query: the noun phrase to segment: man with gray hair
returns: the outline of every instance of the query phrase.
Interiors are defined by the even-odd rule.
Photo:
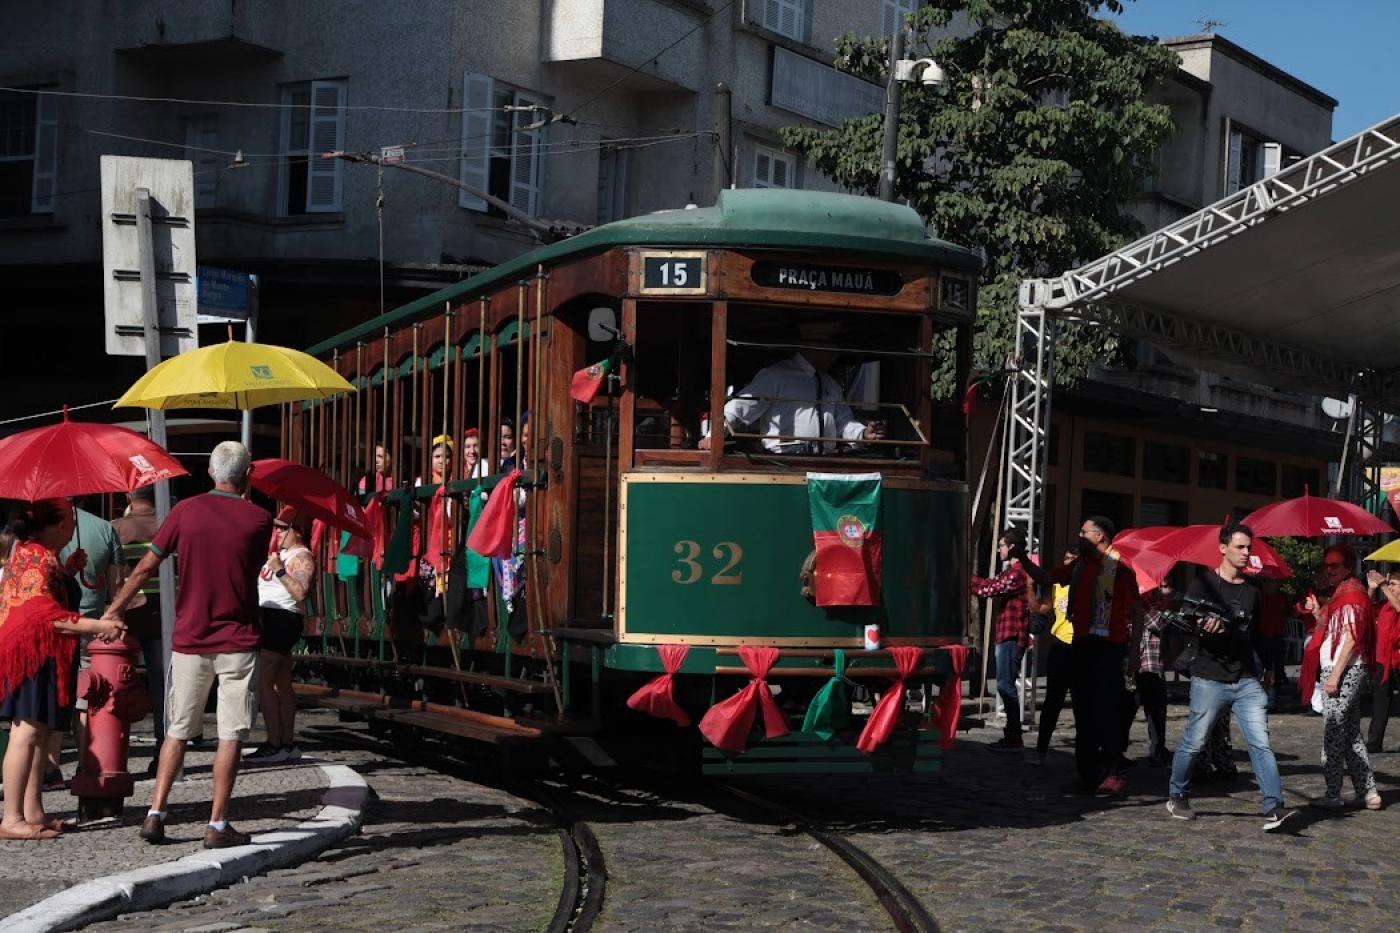
[[[161,746],[153,802],[140,830],[141,837],[152,844],[165,841],[166,805],[173,781],[182,767],[187,740],[202,732],[203,715],[210,689],[218,683],[218,747],[213,769],[213,799],[209,823],[203,837],[206,849],[248,844],[249,836],[233,828],[227,821],[228,806],[240,759],[241,745],[252,724],[257,687],[256,660],[259,642],[257,597],[257,580],[271,535],[272,516],[244,498],[251,472],[251,455],[242,444],[230,441],[217,444],[209,459],[213,491],[180,502],[169,514],[104,617],[121,620],[124,610],[166,557],[178,552],[179,576],[166,711],[166,737]]]

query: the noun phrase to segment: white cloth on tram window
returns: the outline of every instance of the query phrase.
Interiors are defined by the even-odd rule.
[[[751,382],[725,403],[724,415],[727,425],[745,425],[764,435],[762,444],[768,451],[781,452],[799,442],[780,440],[781,436],[804,438],[838,438],[848,441],[861,441],[867,425],[855,419],[838,383],[829,376],[818,372],[802,354],[798,353],[759,371]]]
[[[258,579],[258,594],[259,606],[282,609],[304,615],[305,605],[294,598],[284,585],[283,580],[275,576],[274,572],[265,564],[260,571]],[[301,553],[310,554],[310,550],[304,546],[279,551],[279,555],[284,567],[291,558]]]

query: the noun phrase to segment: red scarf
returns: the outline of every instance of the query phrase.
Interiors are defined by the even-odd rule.
[[[1358,653],[1367,663],[1373,660],[1372,606],[1364,586],[1353,576],[1342,582],[1322,609],[1321,619],[1312,632],[1305,648],[1298,682],[1301,698],[1305,703],[1310,701],[1320,673],[1322,643],[1330,637],[1334,648],[1339,645],[1343,634],[1341,621],[1342,609],[1349,606],[1354,608],[1357,621],[1353,635]]]
[[[1376,622],[1376,637],[1375,660],[1382,667],[1381,682],[1387,683],[1391,668],[1400,666],[1400,615],[1388,602],[1381,607]]]
[[[10,608],[0,632],[0,697],[7,697],[26,680],[36,675],[46,662],[54,660],[56,671],[58,703],[63,707],[71,707],[74,701],[72,674],[73,659],[78,646],[78,637],[55,631],[53,622],[76,618],[76,614],[65,607],[47,593],[40,593],[23,602]]]

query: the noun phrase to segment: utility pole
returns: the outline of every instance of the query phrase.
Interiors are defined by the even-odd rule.
[[[136,194],[136,220],[146,363],[148,372],[162,361],[162,350],[157,299],[154,245],[152,231],[150,190],[138,187]],[[159,571],[161,632],[163,666],[168,675],[169,670],[175,615],[174,569],[170,561],[162,561]],[[148,411],[149,435],[151,440],[162,449],[169,449],[164,410],[153,409]],[[167,480],[154,485],[157,526],[164,522],[171,509],[170,487]]]
[[[895,187],[898,127],[900,104],[900,83],[896,76],[898,65],[903,56],[904,46],[904,28],[897,29],[891,40],[884,119],[884,130],[880,173],[878,187],[878,198],[884,201],[893,201],[895,197]]]
[[[732,146],[732,92],[728,85],[720,81],[715,88],[713,122],[716,150],[715,156],[716,198],[719,192],[730,187],[734,182],[734,172]]]

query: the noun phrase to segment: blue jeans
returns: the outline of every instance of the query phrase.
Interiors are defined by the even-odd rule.
[[[1004,735],[1010,739],[1019,739],[1022,735],[1022,730],[1018,686],[1017,682],[1022,659],[1026,649],[1013,640],[999,642],[995,647],[996,679],[998,694],[1002,700],[1006,716]]]
[[[1267,697],[1261,682],[1246,674],[1236,683],[1223,683],[1196,677],[1191,679],[1189,715],[1181,741],[1174,755],[1170,785],[1171,797],[1188,797],[1193,764],[1220,712],[1229,708],[1245,739],[1256,781],[1262,794],[1261,812],[1267,814],[1284,803],[1278,766],[1270,745],[1267,718]]]

